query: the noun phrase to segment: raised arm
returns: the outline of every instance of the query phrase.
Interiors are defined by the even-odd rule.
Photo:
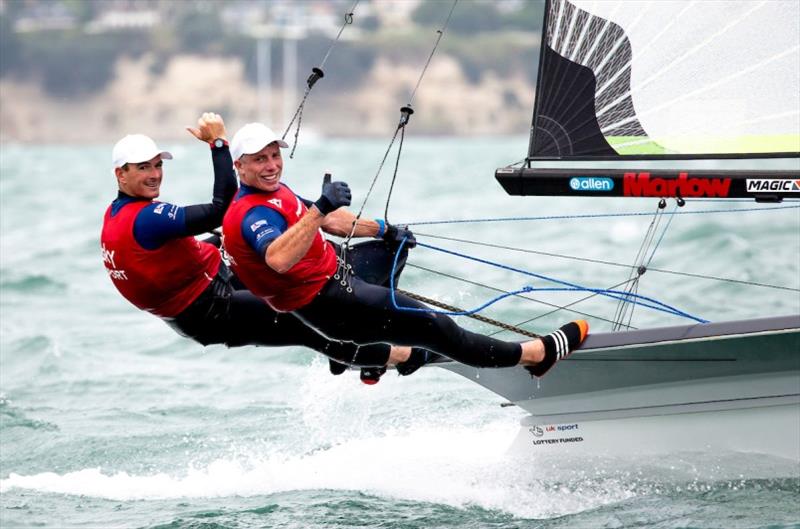
[[[201,141],[209,144],[211,148],[214,176],[213,195],[210,203],[192,205],[184,207],[186,235],[195,235],[207,232],[221,225],[222,219],[229,204],[237,190],[237,183],[232,160],[228,145],[224,121],[220,115],[208,112],[199,117],[197,128],[187,127],[187,131]]]

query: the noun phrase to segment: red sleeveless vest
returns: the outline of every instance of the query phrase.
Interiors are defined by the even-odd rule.
[[[193,236],[171,240],[156,250],[148,250],[140,246],[134,238],[133,229],[135,219],[140,210],[153,202],[147,201],[138,201],[123,206],[112,218],[110,206],[106,211],[101,235],[101,247],[105,267],[115,286],[126,299],[139,308],[162,317],[174,317],[188,307],[208,286],[218,271],[221,260],[218,250],[211,244],[198,242]]]
[[[223,243],[225,251],[230,257],[232,269],[247,287],[255,294],[263,298],[277,311],[288,312],[304,306],[312,300],[329,278],[335,274],[337,267],[336,255],[332,244],[323,238],[321,231],[316,234],[309,250],[294,266],[281,275],[267,265],[262,255],[258,255],[242,236],[242,230],[250,227],[242,225],[244,218],[249,210],[257,206],[266,206],[279,212],[287,222],[288,227],[295,225],[307,210],[305,204],[284,184],[277,191],[270,193],[253,193],[235,198],[226,213],[223,222]]]

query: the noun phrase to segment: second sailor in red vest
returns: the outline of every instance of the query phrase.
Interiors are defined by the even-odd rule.
[[[398,310],[392,302],[390,288],[365,282],[357,274],[346,281],[336,280],[337,262],[333,245],[324,239],[321,229],[337,235],[348,234],[357,218],[344,209],[352,201],[348,184],[324,178],[321,196],[313,203],[302,199],[281,181],[283,170],[281,150],[286,145],[272,130],[259,122],[245,125],[234,136],[230,150],[242,185],[223,219],[224,248],[231,257],[232,268],[250,290],[267,301],[277,311],[290,311],[329,337],[364,344],[381,342],[422,347],[457,361],[479,367],[506,367],[522,364],[535,376],[541,376],[580,344],[588,332],[588,323],[582,320],[568,323],[553,333],[524,343],[506,342],[463,329],[450,318],[439,314]],[[382,220],[359,220],[353,233],[357,237],[384,237],[414,241],[410,230],[385,224]],[[398,305],[426,309],[425,305],[396,292]]]

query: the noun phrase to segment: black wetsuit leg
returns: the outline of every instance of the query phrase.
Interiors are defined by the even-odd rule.
[[[447,316],[425,312],[402,311],[393,307],[391,300],[391,291],[387,288],[370,284],[354,276],[350,281],[352,292],[348,293],[339,281],[329,280],[313,301],[295,312],[302,320],[318,329],[330,338],[351,340],[361,344],[385,342],[397,345],[420,346],[462,363],[478,367],[508,367],[518,364],[521,356],[521,347],[519,343],[505,342],[463,329]],[[426,306],[397,292],[396,297],[399,306],[430,309]]]
[[[263,346],[288,346],[295,345],[308,347],[337,361],[359,367],[373,367],[385,365],[389,357],[390,346],[386,344],[360,346],[350,341],[330,340],[289,313],[277,313],[261,299],[247,290],[233,290],[231,272],[224,265],[206,290],[182,313],[167,323],[180,334],[193,339],[204,345],[223,343],[230,347],[250,345]]]

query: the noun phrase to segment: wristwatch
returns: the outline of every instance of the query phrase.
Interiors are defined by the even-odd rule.
[[[227,140],[221,138],[217,138],[209,142],[212,148],[220,148],[224,146],[228,146],[229,144]]]

